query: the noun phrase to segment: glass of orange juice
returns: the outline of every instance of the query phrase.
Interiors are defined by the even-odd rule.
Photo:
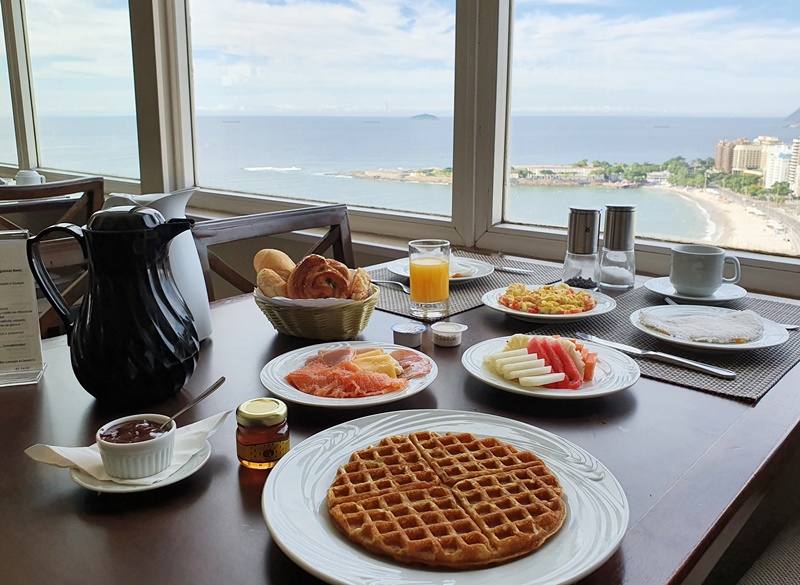
[[[426,239],[409,241],[409,263],[411,312],[413,316],[425,319],[437,319],[448,315],[449,284],[450,242],[446,240]]]

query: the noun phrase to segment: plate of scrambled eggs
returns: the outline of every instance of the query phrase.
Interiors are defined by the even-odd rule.
[[[501,288],[490,291],[483,295],[482,302],[488,307],[524,321],[537,322],[571,322],[606,313],[614,309],[617,305],[614,299],[601,293],[574,289],[565,284],[545,285],[539,286],[514,283],[505,288]]]

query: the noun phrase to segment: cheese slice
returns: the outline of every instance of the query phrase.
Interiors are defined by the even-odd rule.
[[[399,363],[389,355],[381,351],[376,355],[371,352],[367,354],[358,355],[351,361],[363,370],[387,374],[390,378],[395,378],[402,374],[403,370]]]

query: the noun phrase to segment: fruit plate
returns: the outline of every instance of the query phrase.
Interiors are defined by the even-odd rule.
[[[542,323],[561,323],[577,321],[609,312],[616,307],[616,302],[613,298],[598,292],[588,292],[598,302],[591,310],[580,313],[568,314],[534,314],[506,307],[499,302],[499,297],[506,292],[507,287],[502,287],[485,293],[481,299],[484,305],[492,309],[506,314],[519,320]],[[529,289],[534,290],[541,287],[528,285]]]
[[[486,368],[483,364],[484,356],[501,351],[508,339],[508,337],[485,340],[471,347],[462,354],[462,363],[469,374],[492,387],[509,392],[538,398],[557,399],[584,399],[610,395],[626,389],[633,385],[640,378],[640,369],[633,359],[621,352],[586,341],[582,342],[590,351],[599,353],[593,381],[586,382],[579,388],[575,390],[538,387],[525,387],[516,382],[508,380]]]
[[[302,568],[323,581],[337,585],[485,585],[489,583],[523,585],[562,585],[575,582],[593,572],[613,555],[626,531],[630,513],[627,499],[619,482],[599,460],[566,439],[519,421],[481,413],[430,409],[398,411],[377,414],[339,424],[316,434],[291,449],[271,472],[262,496],[262,512],[273,539],[283,552]],[[460,571],[428,569],[418,565],[403,565],[389,558],[375,555],[348,540],[335,527],[327,513],[326,494],[339,466],[346,464],[352,452],[378,443],[383,437],[420,431],[469,432],[480,437],[493,437],[538,455],[560,480],[568,510],[563,527],[536,552],[508,563],[482,569]]]
[[[313,345],[288,352],[272,360],[264,366],[260,374],[260,379],[265,388],[277,397],[293,403],[330,408],[359,408],[388,403],[406,398],[424,390],[433,382],[437,375],[438,369],[434,360],[418,351],[403,346],[386,343],[357,341],[336,342]],[[409,383],[405,389],[380,395],[355,398],[340,398],[322,397],[302,392],[287,382],[284,377],[291,372],[304,366],[308,358],[317,354],[319,350],[339,348],[348,345],[358,349],[380,348],[389,353],[396,350],[405,350],[410,351],[430,362],[431,370],[423,377],[409,379]]]

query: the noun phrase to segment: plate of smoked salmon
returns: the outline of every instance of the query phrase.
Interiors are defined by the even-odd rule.
[[[270,361],[261,371],[260,378],[266,389],[279,398],[299,404],[332,408],[358,408],[401,400],[427,388],[437,376],[438,368],[432,359],[420,352],[403,346],[377,342],[354,341],[318,344],[289,352]]]
[[[555,337],[518,334],[508,337],[490,339],[474,345],[462,354],[462,363],[469,374],[492,387],[509,392],[540,398],[561,399],[582,399],[603,396],[622,391],[633,385],[640,377],[639,367],[633,359],[621,352],[586,341]]]

